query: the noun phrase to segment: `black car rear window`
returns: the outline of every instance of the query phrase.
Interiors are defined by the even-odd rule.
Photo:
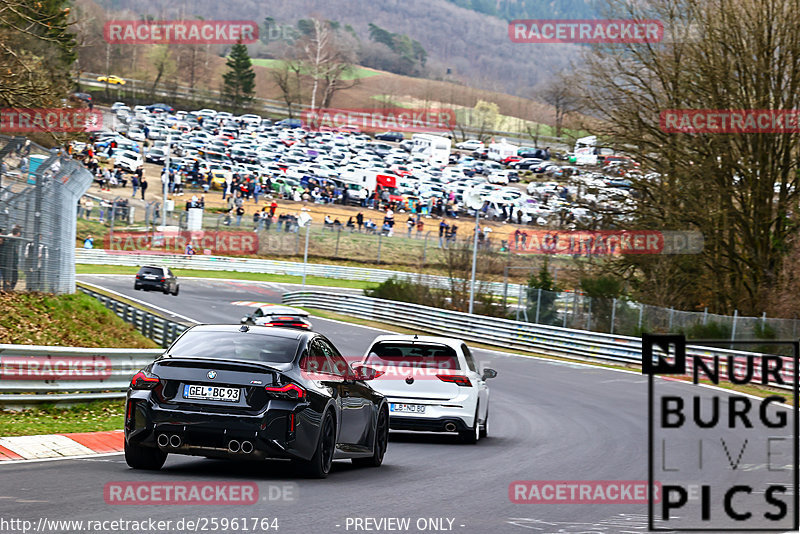
[[[227,331],[189,331],[178,339],[168,352],[171,357],[199,357],[229,360],[242,360],[259,361],[271,363],[291,363],[294,359],[299,343],[298,339],[272,336],[253,332]]]
[[[438,344],[394,342],[379,342],[372,347],[365,363],[370,364],[384,366],[447,369],[456,370],[460,369],[457,355],[454,349],[446,345]]]
[[[163,272],[161,268],[147,267],[142,267],[139,272],[139,274],[152,274],[162,276]]]

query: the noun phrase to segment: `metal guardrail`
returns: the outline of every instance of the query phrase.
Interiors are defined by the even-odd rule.
[[[320,291],[299,291],[284,293],[282,302],[288,305],[321,309],[370,320],[379,321],[420,331],[435,334],[512,349],[523,350],[547,356],[578,360],[640,366],[642,361],[641,338],[622,336],[556,327],[483,316],[407,303],[348,294],[328,293]],[[698,356],[708,363],[717,357],[724,363],[728,355],[739,356],[753,355],[758,353],[707,347],[688,346],[687,357]],[[784,358],[784,369],[789,377],[794,371],[792,358]]]
[[[70,401],[85,401],[124,397],[133,374],[150,363],[163,353],[162,349],[83,348],[0,344],[0,406],[21,406],[47,402]],[[78,290],[95,298],[122,319],[131,324],[141,333],[166,348],[186,329],[186,325],[172,321],[79,285]]]
[[[303,277],[304,267],[302,263],[286,261],[220,256],[132,253],[128,252],[116,252],[94,249],[77,249],[76,254],[76,263],[82,264],[129,266],[160,265],[176,268],[201,270],[264,273]],[[336,265],[308,263],[306,269],[306,275],[326,278],[382,282],[392,277],[417,279],[434,287],[449,287],[450,281],[449,277],[434,275],[422,275],[405,271],[353,267]],[[504,284],[500,282],[486,282],[486,290],[501,296],[504,290]],[[519,291],[519,284],[508,284],[509,294],[514,295]]]
[[[82,401],[124,397],[133,374],[150,363],[164,351],[157,349],[132,349],[86,348],[0,344],[0,370],[3,374],[0,383],[0,405],[22,405],[61,401]],[[80,379],[80,372],[75,370],[76,362],[91,363],[92,373],[100,375],[90,379]],[[38,375],[43,377],[46,372],[49,378],[32,378]]]
[[[184,324],[175,322],[108,296],[94,291],[84,286],[78,286],[78,290],[97,299],[106,307],[145,336],[159,344],[163,348],[167,348],[188,327]]]

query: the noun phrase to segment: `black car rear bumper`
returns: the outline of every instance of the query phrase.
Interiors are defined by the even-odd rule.
[[[149,399],[133,398],[132,416],[126,422],[125,435],[126,441],[141,446],[157,448],[169,453],[226,458],[253,459],[279,458],[286,459],[309,459],[312,448],[303,444],[316,443],[316,426],[304,421],[303,413],[296,405],[284,406],[281,402],[273,403],[264,412],[254,415],[212,413],[180,409],[166,408],[153,404]],[[291,432],[290,417],[295,412],[295,429]]]
[[[165,282],[156,281],[140,280],[135,281],[135,289],[152,290],[157,290],[161,291],[165,290],[167,286]]]

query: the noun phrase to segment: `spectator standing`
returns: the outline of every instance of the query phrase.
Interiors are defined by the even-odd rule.
[[[5,243],[2,249],[3,275],[3,291],[13,291],[17,284],[18,280],[20,247],[21,229],[16,225],[12,230],[10,236],[4,239]]]
[[[356,223],[358,227],[358,231],[361,232],[362,230],[362,226],[364,222],[364,217],[362,212],[359,212],[356,217]]]
[[[444,219],[442,219],[439,226],[439,244],[440,248],[444,248],[444,244],[445,234],[448,228],[448,225]]]
[[[132,193],[131,198],[135,198],[138,189],[140,184],[139,179],[138,173],[134,174],[131,180],[132,189]]]
[[[94,204],[90,197],[86,197],[84,201],[84,210],[85,216],[87,220],[91,218],[91,214],[94,206]]]
[[[449,241],[453,244],[455,244],[457,237],[457,232],[458,228],[456,224],[452,224],[450,230],[448,240]]]
[[[148,183],[145,177],[142,177],[140,185],[141,189],[141,195],[143,202],[145,199],[145,193],[147,189],[148,185]]]

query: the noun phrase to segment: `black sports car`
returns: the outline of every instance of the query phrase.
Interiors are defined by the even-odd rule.
[[[199,325],[186,330],[161,357],[134,376],[128,391],[125,424],[125,457],[129,466],[140,469],[160,469],[169,453],[195,455],[217,458],[256,459],[280,458],[293,460],[305,475],[320,478],[327,477],[333,458],[349,459],[361,466],[381,466],[388,442],[388,404],[384,397],[364,382],[375,378],[375,370],[363,367],[351,368],[331,342],[320,334],[292,329],[242,325]]]

